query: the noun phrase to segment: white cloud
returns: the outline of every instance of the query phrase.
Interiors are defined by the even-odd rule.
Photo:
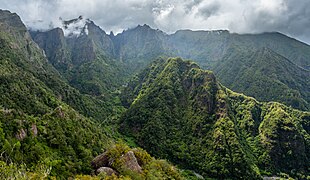
[[[201,29],[207,30],[222,29],[227,29],[233,32],[242,33],[256,33],[268,31],[279,31],[308,42],[310,42],[310,0],[112,0],[56,0],[52,1],[48,0],[0,0],[0,8],[17,12],[28,26],[39,29],[45,29],[51,26],[60,26],[59,17],[66,19],[76,18],[80,15],[91,19],[97,24],[107,31],[121,32],[124,29],[131,28],[139,24],[149,24],[151,27],[158,28],[169,33],[173,32],[179,29],[192,29],[196,30]]]

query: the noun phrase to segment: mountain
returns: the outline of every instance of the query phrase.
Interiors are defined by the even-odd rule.
[[[84,93],[99,96],[108,96],[120,87],[131,75],[140,71],[153,61],[157,56],[178,56],[188,59],[192,59],[199,64],[202,68],[214,71],[224,85],[233,90],[256,98],[262,101],[277,101],[302,110],[308,110],[310,106],[309,95],[309,88],[310,46],[279,33],[246,34],[240,35],[225,30],[209,31],[202,31],[180,30],[170,35],[145,25],[123,31],[115,36],[114,34],[108,35],[90,20],[85,20],[81,17],[68,21],[64,21],[64,33],[58,28],[45,32],[32,32],[32,37],[46,53],[49,60],[68,80],[70,84]],[[255,68],[265,66],[266,71],[274,74],[265,74],[260,70],[254,69],[258,72],[265,77],[253,78],[258,76],[247,74],[242,66],[236,66],[229,72],[229,76],[220,74],[229,69],[228,62],[239,64],[239,60],[248,64],[255,62]],[[259,52],[263,49],[267,49],[274,55],[270,56],[266,53],[262,53],[258,56],[251,56],[255,51]],[[280,59],[280,55],[285,60],[278,62],[272,58]],[[288,70],[283,78],[283,68]],[[286,66],[294,65],[294,70]],[[79,29],[72,32],[66,29]],[[275,66],[281,66],[282,68],[272,68]],[[249,60],[243,57],[252,57]],[[274,63],[283,63],[278,65]]]
[[[66,46],[63,30],[55,29],[50,32],[55,38],[39,34],[40,38],[47,38],[49,42],[43,45],[50,51],[45,51],[46,55],[33,40],[18,15],[4,10],[0,10],[0,91],[1,95],[0,106],[0,179],[100,179],[111,178],[115,179],[122,178],[132,179],[137,178],[163,178],[184,179],[185,176],[189,177],[194,176],[191,172],[186,173],[181,171],[164,160],[153,158],[145,151],[140,148],[131,148],[121,143],[123,137],[116,130],[113,120],[119,116],[124,108],[118,106],[118,98],[110,99],[82,94],[70,85],[66,79],[54,67],[64,62],[70,64],[71,59],[66,59],[67,55]],[[109,162],[107,167],[96,166],[97,171],[91,163],[94,158],[103,154],[107,155]],[[108,167],[116,174],[108,174],[104,173]],[[139,168],[138,172],[132,167],[132,163]],[[46,56],[50,57],[52,61],[47,60]],[[58,52],[52,52],[53,47]]]
[[[108,109],[104,109],[106,103],[81,94],[76,90],[67,84],[66,82],[47,60],[44,56],[42,51],[35,42],[33,42],[26,28],[16,13],[0,10],[0,65],[1,69],[0,78],[1,83],[0,86],[1,97],[0,102],[0,140],[1,162],[22,164],[26,165],[28,170],[34,171],[41,168],[60,178],[65,178],[77,173],[91,173],[91,168],[89,163],[93,157],[100,153],[102,148],[106,148],[113,141],[112,137],[108,135],[108,127],[103,128],[97,123],[82,115],[83,114],[94,117],[99,117],[103,120],[102,112],[106,115]],[[5,171],[1,168],[1,173]]]
[[[295,64],[305,69],[309,70],[310,64],[309,60],[310,56],[309,50],[310,46],[306,44],[284,35],[280,33],[274,32],[258,34],[241,34],[231,33],[225,30],[207,31],[199,31],[183,30],[179,30],[174,34],[170,35],[170,46],[177,50],[176,54],[182,57],[196,60],[204,68],[212,68],[215,62],[220,61],[230,47],[236,46],[246,48],[256,49],[267,48],[279,54],[293,62]]]
[[[175,54],[185,58],[193,59],[204,68],[214,71],[221,83],[235,91],[245,93],[246,95],[253,96],[259,100],[264,101],[277,101],[302,110],[309,110],[309,106],[310,78],[309,80],[310,46],[279,33],[245,34],[246,35],[232,34],[227,31],[199,31],[181,30],[171,35],[170,46],[177,50]]]
[[[56,28],[45,32],[31,32],[32,37],[37,44],[44,50],[49,60],[53,65],[69,82],[72,86],[78,89],[83,93],[99,96],[108,96],[124,83],[124,79],[128,76],[125,70],[124,64],[117,60],[113,59],[114,55],[114,47],[112,41],[106,33],[91,21],[87,20],[82,22],[83,18],[82,17],[69,21],[64,21],[65,26],[64,31],[60,28]],[[80,31],[66,32],[69,27],[78,24],[80,25]]]
[[[121,33],[111,38],[115,46],[116,58],[129,64],[130,71],[136,72],[147,66],[153,59],[164,54],[170,55],[171,53],[167,50],[168,46],[166,44],[167,39],[168,35],[161,31],[153,29],[149,25],[144,24],[143,26],[139,25],[135,28],[126,30]]]
[[[179,56],[188,59],[192,59],[205,69],[213,70],[223,84],[235,91],[245,93],[246,95],[253,96],[262,101],[277,101],[302,110],[308,110],[310,102],[308,92],[310,92],[309,83],[310,46],[279,33],[267,33],[252,35],[244,34],[246,35],[233,34],[226,30],[208,31],[202,31],[180,30],[173,34],[169,35],[157,30],[151,29],[146,25],[125,31],[115,36],[119,39],[122,39],[123,43],[116,42],[118,49],[122,49],[121,53],[117,51],[120,56],[124,55],[128,61],[136,62],[135,66],[140,65],[140,69],[143,67],[141,61],[142,58],[145,65],[151,62],[150,57],[155,57],[160,55],[173,56]],[[252,66],[256,73],[261,70],[255,69],[264,66],[265,72],[258,72],[266,77],[263,78],[253,74],[246,74],[245,67],[240,65],[240,63],[252,64],[255,60],[255,68]],[[268,49],[270,53],[262,53],[258,56],[252,56],[255,51],[260,52],[263,49]],[[283,69],[290,69],[283,76]],[[266,72],[272,72],[272,74],[263,74]],[[281,65],[282,68],[273,68]],[[287,60],[278,61],[281,58]],[[226,73],[226,69],[232,70]],[[230,68],[233,64],[234,69]],[[138,47],[136,49],[129,47]],[[270,92],[279,92],[278,94]],[[267,55],[271,53],[275,55]],[[153,47],[149,49],[146,47]],[[284,87],[285,91],[282,93]],[[294,70],[290,67],[293,66]],[[251,70],[247,69],[247,72]],[[145,58],[137,57],[140,56]]]
[[[231,91],[220,84],[212,72],[200,69],[198,65],[190,61],[184,61],[179,58],[160,58],[135,77],[134,77],[124,90],[122,100],[128,109],[121,118],[120,132],[133,137],[138,144],[157,157],[166,158],[175,163],[193,170],[206,177],[221,179],[258,179],[262,176],[278,175],[280,172],[289,174],[294,177],[304,178],[309,175],[309,120],[310,116],[309,112],[303,112],[292,109],[282,104],[274,102],[264,103],[243,95]]]
[[[286,58],[267,48],[257,49],[259,50],[246,48],[234,47],[227,50],[227,52],[220,62],[215,65],[214,71],[220,82],[234,90],[256,98],[262,101],[279,101],[298,109],[306,110],[310,108],[309,104],[310,90],[310,77],[310,71],[304,69],[296,65]]]

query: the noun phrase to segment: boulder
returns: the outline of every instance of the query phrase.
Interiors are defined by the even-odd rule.
[[[27,133],[26,130],[22,129],[20,129],[17,133],[16,135],[15,135],[18,140],[22,140],[26,138],[27,137]]]
[[[105,152],[97,156],[92,160],[91,164],[94,169],[99,169],[97,168],[108,166],[109,164],[109,159],[107,155],[107,152]]]
[[[140,173],[142,173],[142,169],[140,165],[138,163],[137,159],[134,154],[133,151],[128,151],[127,153],[122,156],[121,156],[120,160],[124,162],[124,167],[125,167],[130,170],[133,171]]]
[[[96,174],[99,174],[103,172],[107,175],[110,176],[114,174],[117,175],[119,174],[113,169],[109,167],[100,167],[100,168],[96,170]]]
[[[38,132],[36,124],[32,124],[31,127],[31,131],[35,137],[37,136]]]

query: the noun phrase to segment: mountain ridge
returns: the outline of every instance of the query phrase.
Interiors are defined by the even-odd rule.
[[[287,71],[286,76],[292,81],[278,80],[282,71],[272,70],[275,76],[265,75],[266,82],[282,84],[278,86],[273,86],[273,92],[281,92],[280,86],[285,88],[287,92],[287,97],[291,91],[297,98],[296,103],[278,95],[274,96],[268,95],[271,88],[266,83],[259,87],[253,85],[252,89],[261,89],[259,92],[253,93],[243,88],[236,88],[236,86],[245,87],[257,83],[256,79],[249,76],[243,76],[244,81],[238,81],[238,85],[233,86],[231,82],[234,82],[235,74],[228,76],[221,76],[220,80],[226,86],[236,91],[244,93],[250,96],[254,96],[260,100],[265,101],[277,101],[304,110],[309,109],[310,105],[309,97],[305,92],[310,91],[308,74],[310,63],[310,46],[277,32],[273,32],[257,34],[241,34],[231,33],[226,30],[202,31],[180,30],[172,34],[167,34],[162,31],[154,29],[147,25],[138,25],[137,27],[126,30],[114,36],[107,35],[99,26],[95,25],[96,32],[89,35],[81,35],[79,38],[89,39],[92,43],[88,45],[87,42],[69,40],[75,38],[67,38],[73,47],[77,44],[77,48],[72,48],[71,51],[76,51],[82,56],[73,56],[69,59],[83,63],[88,62],[84,59],[94,59],[100,55],[99,59],[105,59],[103,63],[114,66],[118,66],[118,70],[126,72],[119,75],[113,73],[113,67],[108,71],[118,77],[125,75],[127,79],[133,74],[138,72],[152,62],[152,60],[159,56],[179,56],[186,59],[192,59],[199,64],[202,68],[214,71],[217,75],[219,69],[229,61],[234,62],[239,62],[248,52],[257,51],[266,48],[288,60],[296,66],[303,68],[302,73],[296,74],[297,70],[293,71]],[[89,92],[98,95],[107,90],[111,90],[98,80],[93,81],[88,88],[83,89],[81,85],[87,76],[95,78],[100,76],[98,73],[94,72],[91,76],[87,73],[75,80],[67,77],[76,87],[84,92]],[[254,58],[264,60],[271,57],[267,53]],[[270,66],[264,66],[268,69],[278,65],[270,58]],[[120,83],[113,85],[113,89],[118,87],[125,82],[122,79]],[[245,72],[236,66],[234,72]],[[100,75],[101,79],[109,81],[109,77]],[[78,68],[76,71],[85,71],[89,65],[82,69]],[[106,62],[107,59],[114,59],[113,63]],[[33,36],[34,40],[40,45],[40,41]],[[93,92],[89,88],[98,89]],[[91,48],[91,53],[85,50]],[[262,61],[254,61],[263,63],[267,64]],[[299,81],[303,79],[308,81]],[[58,52],[57,49],[52,51]],[[231,52],[233,48],[235,52]],[[288,63],[283,63],[288,66]],[[71,64],[77,64],[72,62]],[[246,62],[246,60],[241,61]]]

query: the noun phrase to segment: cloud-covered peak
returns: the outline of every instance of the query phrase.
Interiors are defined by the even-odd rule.
[[[68,20],[62,20],[62,18],[59,19],[62,21],[62,26],[64,33],[65,36],[78,36],[82,34],[84,34],[88,35],[88,24],[92,22],[88,19],[83,18],[83,17],[81,14],[79,17],[74,19]]]

